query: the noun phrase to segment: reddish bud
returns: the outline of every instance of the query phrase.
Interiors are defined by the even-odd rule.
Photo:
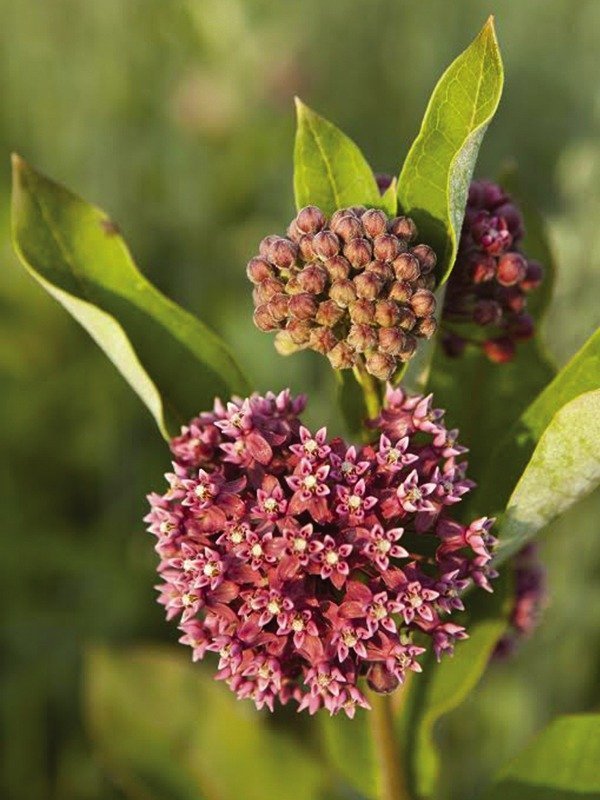
[[[399,356],[403,351],[406,345],[406,334],[399,328],[383,328],[378,331],[379,350],[392,356]]]
[[[401,361],[405,362],[410,360],[414,354],[417,348],[417,340],[414,335],[410,334],[406,334],[402,349],[398,357]]]
[[[416,256],[419,262],[421,271],[422,274],[427,275],[433,271],[437,262],[437,256],[432,248],[425,244],[419,244],[411,249],[411,253]]]
[[[491,280],[495,277],[496,271],[496,260],[493,256],[482,253],[475,255],[471,261],[471,271],[473,283],[480,284]]]
[[[415,314],[419,317],[425,317],[434,313],[436,306],[436,300],[434,294],[430,291],[426,289],[419,289],[411,296],[409,303]]]
[[[355,277],[353,282],[356,289],[356,296],[370,300],[374,300],[378,298],[382,287],[382,281],[377,275],[371,272],[363,272]]]
[[[379,260],[373,260],[366,266],[365,270],[373,273],[383,280],[383,282],[390,282],[394,280],[394,272],[392,268],[389,264]]]
[[[285,285],[279,280],[275,278],[267,278],[257,285],[256,284],[253,294],[257,304],[265,303],[272,299],[277,294],[282,293],[285,289]]]
[[[263,238],[260,243],[259,248],[259,254],[264,258],[270,260],[270,253],[271,245],[276,241],[282,237],[275,235],[270,235]]]
[[[418,336],[427,339],[431,339],[437,330],[437,321],[433,316],[429,316],[417,320],[416,324],[413,330],[413,333]]]
[[[299,211],[296,218],[296,226],[302,233],[307,234],[315,233],[321,230],[324,226],[326,222],[325,214],[316,206],[306,206]]]
[[[521,254],[514,252],[510,252],[502,256],[499,261],[496,272],[496,279],[502,285],[507,287],[516,285],[525,277],[526,273],[527,265],[525,260]]]
[[[338,255],[331,258],[324,262],[324,265],[328,272],[332,280],[338,280],[348,278],[351,269],[348,260],[342,256]]]
[[[407,302],[413,294],[413,290],[410,284],[406,281],[396,281],[391,286],[388,293],[389,298],[398,302]]]
[[[279,328],[278,324],[272,317],[266,304],[258,306],[254,311],[253,318],[256,327],[265,332],[273,331]]]
[[[342,279],[333,282],[330,289],[329,294],[330,298],[336,302],[340,307],[347,307],[356,297],[356,292],[355,287],[352,281],[348,279]]]
[[[289,310],[291,315],[297,319],[306,320],[314,318],[316,314],[318,307],[317,301],[313,295],[306,293],[301,293],[291,297],[289,303]]]
[[[417,237],[417,228],[413,220],[408,217],[401,216],[393,219],[389,225],[389,232],[401,239],[409,241]]]
[[[396,257],[392,263],[395,274],[398,280],[411,282],[416,280],[421,274],[420,265],[418,259],[413,255],[409,253],[402,253]]]
[[[274,270],[270,263],[263,258],[255,257],[248,262],[246,272],[249,279],[252,283],[257,284],[268,278],[274,277]]]
[[[514,357],[515,351],[515,343],[508,337],[501,337],[494,339],[489,339],[483,343],[483,350],[490,361],[500,364],[508,362]]]
[[[413,329],[417,320],[416,315],[410,307],[403,305],[398,305],[398,325],[407,332]]]
[[[334,369],[348,369],[353,367],[356,361],[356,357],[351,347],[345,342],[340,342],[326,354],[331,364]]]
[[[310,334],[309,345],[312,349],[322,354],[326,354],[337,345],[337,340],[330,328],[324,327],[313,328]]]
[[[320,303],[316,316],[316,322],[320,325],[328,327],[333,327],[341,320],[344,315],[344,310],[337,305],[333,300],[327,300]]]
[[[383,211],[376,209],[370,209],[362,215],[361,221],[366,234],[370,237],[374,239],[378,236],[386,232],[387,224],[387,216]]]
[[[269,260],[274,264],[281,269],[288,269],[295,264],[298,254],[298,248],[296,244],[288,239],[278,238],[270,245],[269,252]]]
[[[346,214],[338,218],[333,217],[330,224],[331,228],[344,242],[348,242],[356,238],[360,238],[364,236],[364,230],[361,221],[352,214]]]
[[[330,231],[321,231],[314,236],[312,244],[313,250],[318,257],[324,260],[326,260],[331,258],[338,254],[340,247],[340,243],[336,235]]]
[[[381,300],[376,303],[375,320],[382,328],[392,327],[398,323],[400,316],[398,304],[392,300]]]
[[[395,370],[396,364],[396,360],[391,356],[385,353],[375,352],[367,355],[365,362],[367,372],[380,380],[385,381],[389,380],[392,376]]]
[[[520,287],[515,286],[504,289],[501,296],[504,305],[511,311],[518,314],[524,310],[526,305],[526,299]]]
[[[541,264],[536,261],[528,261],[524,278],[521,282],[521,288],[527,292],[534,290],[541,284],[544,274],[544,270]]]
[[[348,309],[351,322],[368,324],[374,322],[375,316],[375,302],[360,298],[350,304]]]
[[[360,269],[364,267],[371,261],[372,255],[372,250],[370,242],[366,239],[362,238],[355,238],[345,244],[343,252],[350,263],[355,269]]]
[[[376,332],[371,326],[364,324],[359,324],[353,323],[350,328],[347,338],[348,344],[357,352],[361,353],[376,346],[378,341]]]
[[[400,683],[398,677],[388,670],[383,662],[375,662],[369,669],[367,675],[367,682],[370,688],[375,692],[381,694],[389,694],[396,690]]]
[[[373,248],[374,257],[379,260],[384,261],[393,261],[400,251],[398,238],[390,234],[381,234],[374,239]]]
[[[305,292],[317,295],[323,292],[327,283],[327,273],[325,269],[319,265],[315,264],[309,264],[297,276],[299,284]]]
[[[535,329],[535,324],[533,318],[528,314],[523,314],[514,318],[510,323],[510,331],[515,338],[522,341],[530,339],[534,335]]]
[[[482,300],[477,301],[474,307],[472,316],[475,323],[482,326],[499,323],[502,317],[502,308],[500,304],[493,300],[482,299]]]
[[[282,293],[281,293],[274,296],[267,304],[269,312],[274,320],[280,322],[286,319],[289,309],[289,297]]]
[[[287,321],[286,330],[289,334],[290,338],[294,343],[299,345],[307,343],[309,340],[312,328],[309,322],[297,319],[291,319]]]
[[[314,251],[313,246],[313,242],[314,236],[310,234],[300,236],[298,243],[299,250],[303,260],[307,262],[311,261],[317,257]]]

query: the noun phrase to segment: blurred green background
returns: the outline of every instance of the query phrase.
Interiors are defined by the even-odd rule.
[[[477,174],[491,177],[512,157],[548,222],[560,269],[557,290],[544,332],[558,363],[564,363],[599,323],[598,270],[600,263],[600,58],[597,45],[600,5],[596,0],[466,1],[332,0],[0,0],[0,417],[1,421],[0,504],[4,521],[0,581],[3,591],[1,641],[3,747],[0,795],[8,800],[106,800],[123,797],[94,760],[82,713],[82,656],[89,642],[175,641],[176,633],[154,601],[154,552],[142,525],[147,490],[160,487],[169,454],[138,400],[84,333],[18,266],[9,243],[9,152],[16,149],[33,164],[106,209],[121,226],[140,266],[161,288],[215,327],[241,354],[258,387],[308,389],[312,396],[308,419],[336,422],[330,403],[331,380],[324,363],[308,352],[283,361],[274,354],[271,339],[254,330],[244,266],[262,235],[283,230],[292,213],[293,94],[298,94],[358,140],[376,170],[395,172],[417,130],[429,93],[442,70],[476,33],[489,13],[495,13],[506,66],[505,97],[483,145]],[[446,797],[473,798],[491,771],[555,714],[599,707],[600,540],[597,524],[600,496],[589,498],[544,536],[543,556],[549,571],[551,603],[539,632],[508,665],[490,669],[480,688],[444,722]]]

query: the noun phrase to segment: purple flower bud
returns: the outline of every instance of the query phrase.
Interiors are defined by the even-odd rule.
[[[301,235],[298,241],[299,252],[302,258],[305,262],[311,262],[317,257],[313,247],[314,236],[310,233],[305,235]]]
[[[288,296],[282,293],[273,296],[267,304],[267,307],[273,319],[279,322],[285,320],[288,315],[289,309],[289,304],[290,300]]]
[[[246,269],[247,275],[250,281],[255,284],[259,284],[266,279],[274,277],[274,270],[270,263],[263,258],[255,257],[249,261]]]
[[[378,340],[376,332],[371,326],[364,324],[353,323],[350,328],[347,338],[348,344],[357,352],[362,353],[377,346]]]
[[[288,227],[286,231],[286,235],[288,239],[297,244],[298,244],[302,237],[302,233],[298,228],[295,220],[292,220]]]
[[[511,334],[518,340],[523,341],[527,340],[533,337],[535,329],[533,318],[528,314],[522,314],[512,319],[509,326]]]
[[[262,239],[259,245],[259,253],[261,257],[265,258],[270,261],[270,253],[271,245],[276,241],[282,237],[275,235],[269,235]]]
[[[324,355],[334,348],[337,343],[337,339],[329,327],[317,327],[312,330],[310,335],[309,344],[312,349]]]
[[[343,308],[340,308],[333,300],[329,299],[320,303],[316,316],[316,322],[320,325],[328,327],[333,327],[343,318],[345,313]]]
[[[348,278],[351,269],[350,264],[347,259],[342,256],[337,255],[324,262],[324,265],[328,272],[332,281]]]
[[[437,320],[432,316],[422,318],[418,319],[412,333],[418,336],[427,339],[431,339],[437,331]]]
[[[291,340],[296,344],[301,345],[307,343],[309,340],[312,327],[310,322],[297,319],[289,319],[286,325],[286,330],[289,334]]]
[[[377,209],[370,209],[362,216],[361,221],[365,232],[370,238],[375,239],[376,237],[385,233],[387,228],[387,217],[385,213]]]
[[[490,361],[499,364],[505,363],[512,360],[515,354],[515,347],[514,342],[507,336],[494,339],[489,339],[483,343],[483,350]]]
[[[285,286],[282,281],[274,278],[267,278],[259,284],[255,286],[254,293],[257,304],[266,303],[277,294],[284,292]]]
[[[345,342],[340,342],[327,353],[327,356],[331,364],[334,369],[348,369],[353,367],[356,362],[356,357],[351,347]]]
[[[372,255],[372,248],[370,242],[364,238],[354,238],[346,243],[343,250],[344,255],[355,269],[360,269],[364,267],[371,261]]]
[[[379,277],[384,283],[393,281],[395,276],[392,268],[388,263],[378,260],[373,260],[366,266],[365,270],[373,273]]]
[[[369,324],[374,322],[375,318],[375,302],[367,300],[363,298],[358,298],[349,305],[348,310],[351,321],[357,323]]]
[[[521,282],[521,287],[524,291],[528,292],[538,288],[542,281],[544,274],[544,270],[541,264],[536,261],[531,260],[527,262],[526,274]]]
[[[479,284],[490,281],[495,277],[496,271],[496,260],[493,256],[483,253],[479,253],[474,255],[471,261],[472,280],[474,284]]]
[[[363,272],[355,277],[353,281],[356,289],[356,296],[370,300],[376,300],[379,296],[383,285],[381,279],[375,274],[371,272]]]
[[[385,353],[377,352],[366,355],[365,365],[367,372],[380,380],[385,381],[389,380],[392,376],[396,367],[396,361],[394,357]]]
[[[338,237],[330,231],[325,230],[318,233],[314,236],[312,244],[313,250],[319,258],[326,260],[331,258],[338,254],[340,247],[340,243]]]
[[[406,336],[403,330],[399,328],[381,328],[378,333],[379,348],[381,352],[386,353],[392,356],[399,356],[404,350],[406,346]]]
[[[336,302],[340,307],[345,308],[356,298],[356,292],[355,287],[352,281],[348,279],[340,279],[342,280],[337,280],[332,283],[329,293],[330,298]]]
[[[383,261],[393,261],[400,251],[400,244],[398,238],[391,234],[384,233],[375,238],[373,244],[373,252],[375,259]]]
[[[526,306],[526,299],[523,292],[519,286],[512,286],[504,289],[499,296],[500,296],[505,307],[512,312],[518,314],[524,310]]]
[[[499,261],[496,272],[496,279],[502,286],[513,286],[522,281],[526,274],[527,264],[522,255],[516,252],[510,252],[502,256]]]
[[[423,317],[430,316],[435,311],[436,305],[436,300],[434,295],[431,291],[424,289],[419,289],[411,296],[409,303],[415,314],[419,317]]]
[[[433,291],[436,286],[436,281],[433,273],[428,275],[423,275],[416,279],[413,283],[413,287],[416,291],[416,289],[426,289],[429,291]]]
[[[401,303],[407,302],[413,294],[413,290],[409,281],[399,281],[395,282],[391,285],[387,296],[391,299]]]
[[[307,234],[315,233],[321,230],[326,225],[326,218],[322,211],[317,206],[306,206],[298,212],[296,219],[296,226],[302,233]]]
[[[385,666],[384,662],[375,662],[369,669],[367,676],[367,682],[370,688],[375,692],[381,694],[389,694],[396,690],[400,684],[399,678]]]
[[[398,280],[411,282],[416,280],[421,274],[420,265],[418,259],[413,255],[409,253],[402,253],[396,257],[392,263],[395,274]]]
[[[418,236],[417,228],[413,220],[408,217],[400,216],[393,219],[388,226],[389,232],[401,239],[408,241],[414,240]]]
[[[338,218],[337,221],[334,216],[330,222],[332,231],[336,234],[345,242],[350,242],[352,239],[364,237],[364,229],[360,220],[352,214],[347,214]]]
[[[400,316],[398,304],[392,300],[379,300],[376,305],[375,319],[378,325],[384,328],[392,327],[398,323]]]
[[[296,244],[287,239],[279,238],[270,244],[269,253],[269,260],[274,264],[281,269],[288,269],[295,264],[298,254],[298,248]]]
[[[327,283],[327,273],[325,269],[317,264],[313,263],[306,266],[297,276],[299,284],[305,292],[317,295],[323,292]]]
[[[316,299],[313,295],[306,293],[302,293],[293,296],[290,298],[289,307],[290,314],[297,319],[304,320],[312,319],[315,317],[318,307],[318,303]]]
[[[417,348],[417,340],[414,335],[410,334],[406,334],[402,349],[399,355],[400,360],[405,362],[410,360],[414,354]]]
[[[415,326],[417,319],[415,313],[409,306],[403,305],[398,305],[398,324],[404,331],[411,331]]]
[[[502,308],[499,303],[493,300],[481,299],[475,305],[473,311],[473,321],[477,324],[482,326],[494,324],[495,325],[499,323],[502,317]]]
[[[377,185],[381,194],[383,195],[392,183],[394,179],[393,180],[393,176],[387,173],[376,173],[375,177]]]
[[[411,249],[411,253],[416,256],[419,262],[421,273],[424,275],[431,273],[435,268],[437,261],[436,255],[432,248],[425,244],[419,244]]]
[[[266,304],[258,306],[254,311],[253,318],[256,327],[265,332],[268,332],[279,329],[278,323],[272,317]]]

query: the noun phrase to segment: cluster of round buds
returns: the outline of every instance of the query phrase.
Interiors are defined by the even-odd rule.
[[[452,613],[463,608],[460,595],[471,581],[490,590],[492,536],[490,519],[484,518],[465,525],[451,518],[453,508],[472,487],[455,432],[444,427],[443,412],[432,408],[430,397],[410,396],[390,388],[382,414],[370,423],[375,442],[355,447],[338,438],[328,439],[325,427],[311,434],[298,417],[306,402],[285,392],[229,401],[192,420],[170,444],[174,459],[166,493],[150,495],[149,529],[157,538],[161,584],[157,587],[168,618],[176,618],[183,635],[180,641],[192,647],[194,661],[214,652],[218,656],[217,678],[225,681],[238,697],[252,699],[258,708],[291,701],[312,714],[320,708],[353,716],[356,707],[369,707],[359,685],[363,677],[376,692],[390,692],[403,682],[407,671],[422,671],[417,659],[429,643],[438,657],[453,650],[453,641],[467,637],[464,628],[450,620]]]
[[[448,283],[442,315],[444,331],[443,343],[448,356],[461,355],[468,341],[474,341],[493,362],[503,363],[512,359],[518,342],[529,339],[534,333],[533,319],[526,312],[527,294],[541,283],[544,269],[538,262],[527,259],[518,247],[524,233],[522,217],[519,210],[500,186],[488,181],[476,181],[471,184],[456,263]],[[484,336],[464,334],[464,323],[484,330]]]
[[[508,629],[497,644],[493,654],[494,659],[501,660],[511,656],[523,639],[528,638],[538,626],[544,609],[547,603],[546,571],[539,557],[538,549],[535,544],[529,544],[516,554],[512,561],[514,570],[515,596]]]
[[[275,344],[282,353],[309,348],[326,355],[335,369],[346,369],[363,362],[368,372],[381,380],[389,379],[401,363],[408,361],[415,352],[418,337],[430,338],[436,331],[434,285],[435,253],[428,245],[416,243],[417,232],[414,222],[408,217],[388,218],[382,210],[354,207],[337,210],[329,220],[317,207],[309,206],[302,209],[289,226],[286,237],[268,236],[261,242],[258,255],[247,264],[247,275],[254,285],[255,323],[262,331],[278,331]]]

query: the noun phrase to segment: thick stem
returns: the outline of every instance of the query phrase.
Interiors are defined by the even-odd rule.
[[[380,793],[379,800],[410,800],[403,773],[394,728],[394,719],[391,695],[384,695],[370,692],[368,697],[373,710],[369,714],[376,759],[378,764],[380,779],[379,783]]]
[[[377,417],[381,409],[381,399],[378,381],[366,371],[362,365],[353,368],[353,372],[356,379],[362,389],[367,412],[370,418]]]

